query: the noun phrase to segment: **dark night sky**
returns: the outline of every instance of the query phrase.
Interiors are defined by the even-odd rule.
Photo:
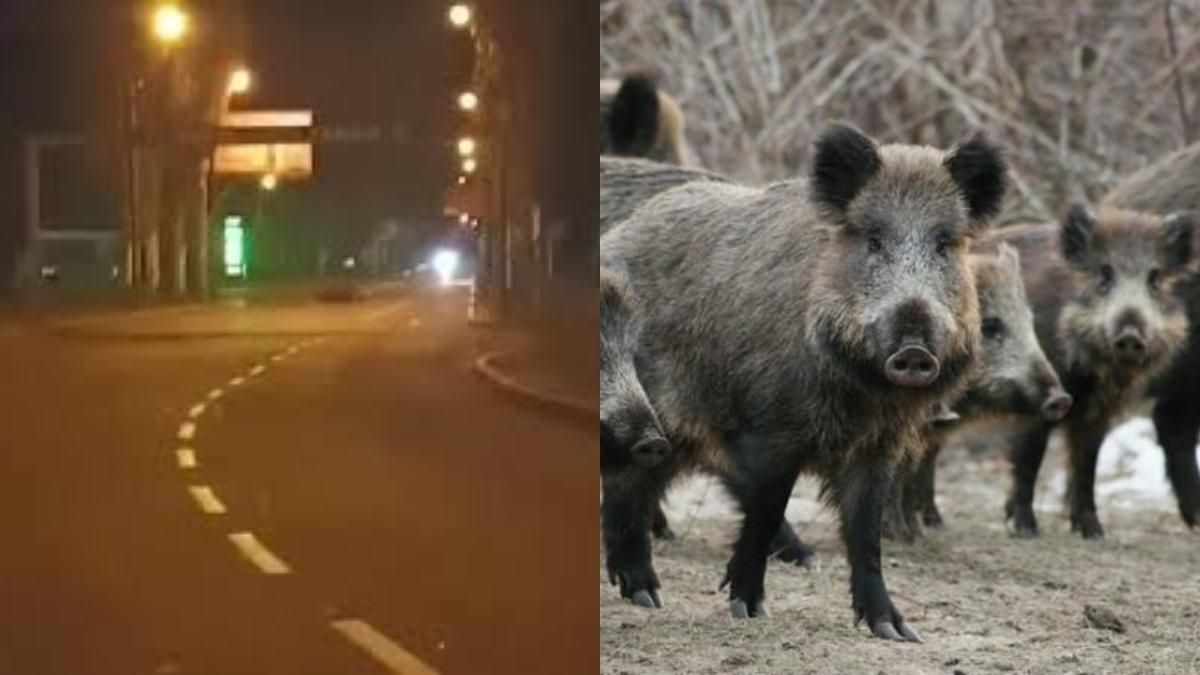
[[[311,221],[304,226],[323,230],[334,240],[355,241],[384,216],[436,218],[450,155],[445,144],[456,128],[451,96],[466,78],[466,62],[459,37],[444,29],[444,3],[427,0],[244,0],[248,31],[246,57],[255,74],[255,89],[246,107],[312,107],[321,124],[377,124],[389,129],[401,124],[410,133],[411,143],[381,147],[317,147],[317,173],[312,182],[280,191],[279,200],[295,200],[289,212],[302,213]],[[6,269],[22,215],[17,148],[20,135],[31,130],[76,130],[102,124],[110,113],[121,28],[143,3],[125,0],[0,0],[0,273]]]

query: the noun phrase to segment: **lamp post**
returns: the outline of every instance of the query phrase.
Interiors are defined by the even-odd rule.
[[[126,105],[126,207],[127,231],[125,277],[128,285],[135,288],[145,286],[147,274],[154,271],[146,268],[147,255],[141,218],[142,189],[140,176],[141,162],[139,155],[139,147],[146,143],[146,121],[141,101],[147,82],[135,57],[131,62],[134,74],[126,83],[124,94]],[[156,7],[149,17],[148,36],[162,48],[166,56],[170,56],[171,50],[180,44],[188,34],[191,21],[189,15],[176,4],[166,3]],[[157,274],[149,274],[154,281]]]
[[[197,263],[197,293],[202,297],[208,297],[212,267],[207,254],[213,236],[210,229],[214,221],[214,211],[219,207],[223,192],[217,184],[215,168],[216,142],[208,150],[205,162],[204,197],[203,217],[200,224],[203,228],[196,240],[202,252]],[[233,67],[228,76],[216,126],[220,127],[220,118],[229,108],[232,99],[236,96],[248,94],[253,85],[253,74],[245,65]]]

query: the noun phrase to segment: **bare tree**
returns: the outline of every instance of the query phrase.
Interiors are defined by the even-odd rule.
[[[602,0],[600,7],[600,59],[606,76],[648,66],[659,74],[662,86],[678,98],[688,116],[688,140],[701,164],[755,183],[790,176],[802,171],[811,141],[823,123],[835,118],[852,121],[884,140],[948,145],[974,128],[986,129],[1007,148],[1014,171],[1015,193],[1006,220],[1054,218],[1071,199],[1096,200],[1120,178],[1188,141],[1186,124],[1200,79],[1200,0],[1177,0],[1167,4],[1142,0],[901,0]]]

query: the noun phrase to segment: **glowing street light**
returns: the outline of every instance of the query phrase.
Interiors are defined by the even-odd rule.
[[[190,18],[177,6],[170,4],[158,6],[153,15],[153,32],[156,38],[165,44],[170,45],[177,43],[187,32]]]
[[[468,213],[463,213],[459,215],[459,221],[460,225],[467,225],[470,221],[470,217]]]
[[[474,154],[476,145],[474,140],[469,137],[464,137],[458,140],[457,147],[459,155],[464,157],[468,157]]]
[[[249,70],[244,67],[238,67],[230,75],[228,85],[228,90],[231,95],[244,94],[249,91],[252,84],[252,76]]]
[[[477,95],[470,91],[467,91],[460,94],[458,98],[458,104],[460,108],[465,111],[472,111],[476,109],[479,101]]]
[[[260,185],[263,190],[270,191],[275,190],[278,184],[278,177],[273,173],[270,173],[263,175],[260,181]]]
[[[465,173],[469,174],[474,173],[477,167],[475,158],[468,157],[462,161],[462,168]]]
[[[463,185],[467,182],[467,178],[464,176],[460,175],[457,179],[457,184],[459,185]]]
[[[465,27],[470,23],[472,16],[471,8],[466,3],[456,3],[449,8],[448,17],[451,24],[456,28],[460,29]]]

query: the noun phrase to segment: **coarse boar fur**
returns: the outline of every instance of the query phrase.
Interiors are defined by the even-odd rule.
[[[1188,323],[1184,305],[1172,287],[1184,276],[1191,255],[1192,217],[1185,213],[1165,217],[1107,208],[1094,214],[1080,204],[1071,207],[1061,225],[1031,225],[1006,228],[995,235],[1020,250],[1025,285],[1033,308],[1038,337],[1075,403],[1062,423],[1023,419],[1015,425],[1012,440],[1014,483],[1005,511],[1017,536],[1036,536],[1037,524],[1032,507],[1034,487],[1051,429],[1063,425],[1070,454],[1069,510],[1072,528],[1088,539],[1104,536],[1093,497],[1097,457],[1104,437],[1124,408],[1144,395],[1147,382],[1166,367],[1186,342]]]
[[[893,469],[918,445],[919,432],[936,403],[959,392],[966,383],[980,338],[977,297],[967,262],[968,240],[985,231],[1004,194],[1007,171],[996,147],[979,135],[951,149],[879,144],[850,126],[834,125],[817,140],[810,180],[786,182],[760,189],[715,182],[692,182],[653,197],[601,239],[601,264],[623,277],[638,298],[637,373],[675,451],[667,461],[632,480],[604,484],[604,536],[608,571],[626,598],[657,596],[658,582],[650,560],[649,517],[669,480],[683,468],[700,465],[720,475],[745,515],[725,577],[734,616],[763,614],[765,563],[792,488],[801,470],[820,476],[829,502],[838,509],[851,568],[853,612],[877,635],[893,639],[919,639],[889,598],[881,571],[879,527],[883,502]]]
[[[910,467],[899,477],[891,507],[885,513],[885,536],[908,541],[921,534],[921,526],[940,527],[943,521],[935,502],[935,464],[948,430],[994,417],[1023,416],[1056,421],[1067,415],[1073,400],[1064,389],[1036,336],[1033,315],[1025,292],[1019,255],[1016,250],[1006,244],[983,240],[972,244],[969,264],[975,283],[980,309],[982,338],[978,355],[978,365],[964,394],[956,400],[945,402],[958,418],[951,424],[931,423],[925,430],[923,441],[926,448],[917,465]]]
[[[1200,470],[1197,465],[1196,449],[1200,435],[1200,236],[1193,235],[1193,251],[1190,272],[1175,285],[1175,293],[1185,305],[1189,326],[1189,335],[1186,345],[1162,374],[1150,383],[1148,394],[1154,398],[1153,422],[1166,458],[1166,470],[1175,494],[1181,516],[1188,526],[1194,528],[1200,525]],[[1200,144],[1194,144],[1167,156],[1126,178],[1103,201],[1101,205],[1164,215],[1179,212],[1200,213]]]

